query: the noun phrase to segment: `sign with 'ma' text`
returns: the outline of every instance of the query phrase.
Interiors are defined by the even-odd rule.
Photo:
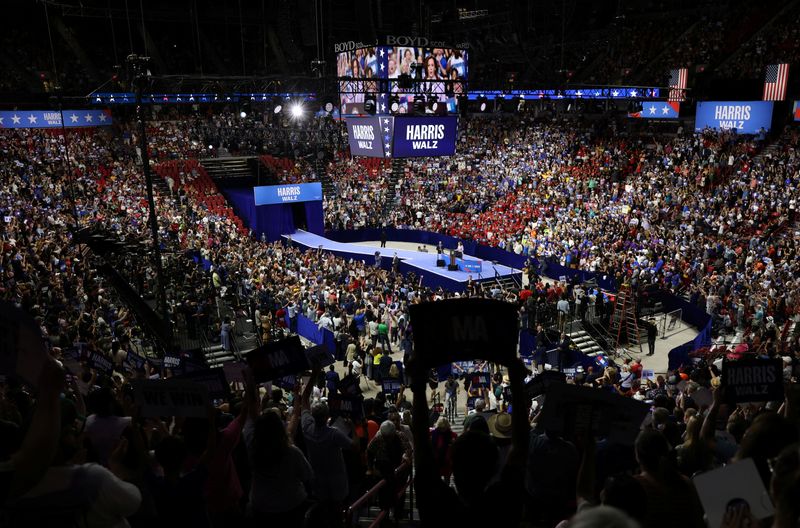
[[[721,130],[735,129],[740,134],[757,134],[762,127],[765,131],[770,131],[773,108],[773,102],[769,101],[713,101],[711,102],[698,102],[697,107],[695,125],[695,130],[700,131],[706,128]]]
[[[267,343],[246,354],[245,358],[253,373],[254,380],[259,383],[273,380],[302,372],[310,368],[306,354],[299,337],[295,335],[278,341]]]
[[[284,185],[262,186],[254,187],[254,191],[255,205],[270,205],[310,201],[318,201],[322,200],[322,187],[320,182],[313,182],[311,183],[304,183]]]
[[[440,365],[480,358],[498,363],[507,364],[517,357],[519,324],[517,308],[512,304],[491,299],[449,299],[447,300],[411,305],[410,311],[414,342],[414,358],[424,367],[433,368]]]
[[[765,401],[774,401],[783,400],[784,394],[782,363],[782,359],[746,359],[748,360],[728,361],[723,362],[722,383],[726,400],[731,403]]]
[[[394,141],[393,156],[402,158],[407,157],[422,157],[451,156],[455,154],[455,150],[457,130],[457,116],[440,116],[438,117],[396,117],[394,121]]]

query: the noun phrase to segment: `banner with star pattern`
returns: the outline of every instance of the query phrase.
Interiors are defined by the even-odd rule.
[[[62,124],[61,118],[62,112],[50,110],[16,110],[14,111],[0,111],[0,128],[23,128],[27,129],[38,128],[61,128]],[[95,109],[89,110],[63,110],[64,126],[70,128],[109,126],[113,123],[110,110],[99,110]]]
[[[638,112],[628,113],[628,117],[634,118],[651,119],[678,119],[680,111],[680,102],[676,101],[641,101],[642,109]]]

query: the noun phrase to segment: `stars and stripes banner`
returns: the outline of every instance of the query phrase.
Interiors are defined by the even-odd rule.
[[[676,101],[642,101],[642,111],[629,113],[628,117],[632,118],[655,119],[678,119],[680,110],[680,103]]]
[[[50,110],[32,110],[18,111],[0,111],[0,129],[5,128],[9,129],[16,128],[61,128],[62,124],[61,120],[62,112]],[[112,124],[111,112],[107,110],[83,110],[63,110],[64,126],[68,128],[89,127],[108,126]]]
[[[489,99],[503,99],[508,100],[519,97],[527,100],[546,99],[623,99],[656,98],[661,97],[660,88],[650,87],[630,87],[596,88],[586,87],[588,88],[567,89],[509,90],[504,91],[496,90],[471,90],[466,98],[472,101],[482,97]]]
[[[772,64],[767,66],[766,70],[763,94],[763,101],[781,101],[785,99],[786,95],[786,89],[788,77],[789,65],[787,62],[780,64]]]
[[[687,86],[688,72],[688,68],[675,68],[670,70],[669,82],[668,83],[670,90],[669,89],[668,101],[685,101],[685,91]]]
[[[380,119],[381,132],[383,141],[382,142],[384,153],[384,157],[389,158],[392,156],[393,148],[392,149],[394,132],[394,117],[382,116]]]

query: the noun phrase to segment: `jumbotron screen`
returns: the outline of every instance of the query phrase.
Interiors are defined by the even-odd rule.
[[[357,79],[396,79],[402,74],[407,74],[413,79],[438,80],[466,80],[468,71],[468,56],[465,50],[445,48],[430,48],[395,46],[379,46],[357,49],[340,53],[337,57],[337,76],[341,78],[346,77]]]
[[[464,92],[464,83],[468,75],[468,52],[462,49],[434,47],[376,46],[356,49],[337,54],[337,76],[340,80],[341,108],[342,115],[362,114],[365,93],[386,94],[397,94],[400,109],[395,113],[406,113],[416,94],[423,94],[429,99],[434,98],[440,102],[444,111],[456,112],[455,102],[458,96]],[[398,81],[406,73],[414,83],[414,88],[403,88]],[[349,83],[340,79],[364,80],[360,82]]]

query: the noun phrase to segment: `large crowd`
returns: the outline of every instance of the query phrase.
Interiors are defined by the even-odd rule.
[[[34,316],[57,362],[46,362],[38,394],[7,378],[0,399],[3,434],[2,491],[5,517],[11,525],[76,523],[82,526],[198,525],[341,525],[345,509],[377,482],[385,482],[377,502],[397,520],[406,516],[401,499],[412,461],[418,513],[424,521],[457,519],[537,526],[671,526],[677,514],[690,525],[702,525],[702,510],[689,476],[751,457],[775,506],[774,527],[795,526],[797,512],[798,436],[794,385],[800,366],[797,341],[781,339],[779,327],[794,315],[797,294],[794,219],[798,172],[796,129],[786,130],[764,150],[765,137],[739,137],[731,132],[628,137],[523,117],[464,120],[456,158],[408,162],[386,219],[382,218],[390,166],[337,157],[327,168],[337,193],[325,201],[329,227],[395,226],[439,231],[535,257],[616,275],[620,282],[656,283],[688,294],[714,317],[717,329],[744,332],[744,352],[783,359],[788,388],[785,402],[740,406],[724,403],[717,364],[702,359],[653,379],[643,377],[643,364],[635,360],[576,374],[572,382],[648,403],[654,408],[633,445],[619,445],[602,436],[545,429],[542,413],[548,402],[524,397],[523,381],[541,373],[538,365],[485,366],[492,378],[487,388],[463,387],[474,400],[461,434],[454,433],[435,396],[441,389],[413,364],[409,306],[456,295],[422,286],[418,277],[254,237],[234,214],[195,157],[200,155],[197,121],[168,120],[151,125],[155,177],[167,184],[155,188],[170,315],[178,334],[205,334],[229,347],[230,321],[216,309],[224,297],[229,305],[246,308],[262,342],[294,331],[300,314],[336,335],[339,367],[287,388],[257,384],[247,368],[229,398],[217,401],[205,418],[144,417],[133,403],[130,381],[169,374],[157,364],[158,349],[98,268],[99,257],[73,241],[74,226],[100,229],[124,240],[147,241],[147,203],[133,126],[68,134],[70,165],[60,135],[41,131],[4,131],[0,136],[2,243],[0,297]],[[546,284],[533,273],[525,291],[483,290],[471,283],[464,296],[491,296],[516,303],[528,328],[545,339],[544,320],[528,315],[537,298],[550,303],[575,297],[575,284]],[[354,377],[379,394],[364,401],[364,418],[334,418],[326,402],[345,389],[344,377]],[[125,258],[117,269],[143,297],[151,294],[157,279],[148,258]],[[111,373],[84,363],[64,376],[75,343],[112,361]],[[235,129],[235,117],[215,116],[202,130]],[[277,178],[312,178],[312,168],[301,162]],[[400,394],[381,393],[381,379],[400,380]],[[450,378],[441,386],[448,399],[462,382]],[[735,510],[726,526],[745,526],[743,511]],[[129,352],[149,359],[144,365],[130,365]],[[401,371],[390,355],[402,354]]]

